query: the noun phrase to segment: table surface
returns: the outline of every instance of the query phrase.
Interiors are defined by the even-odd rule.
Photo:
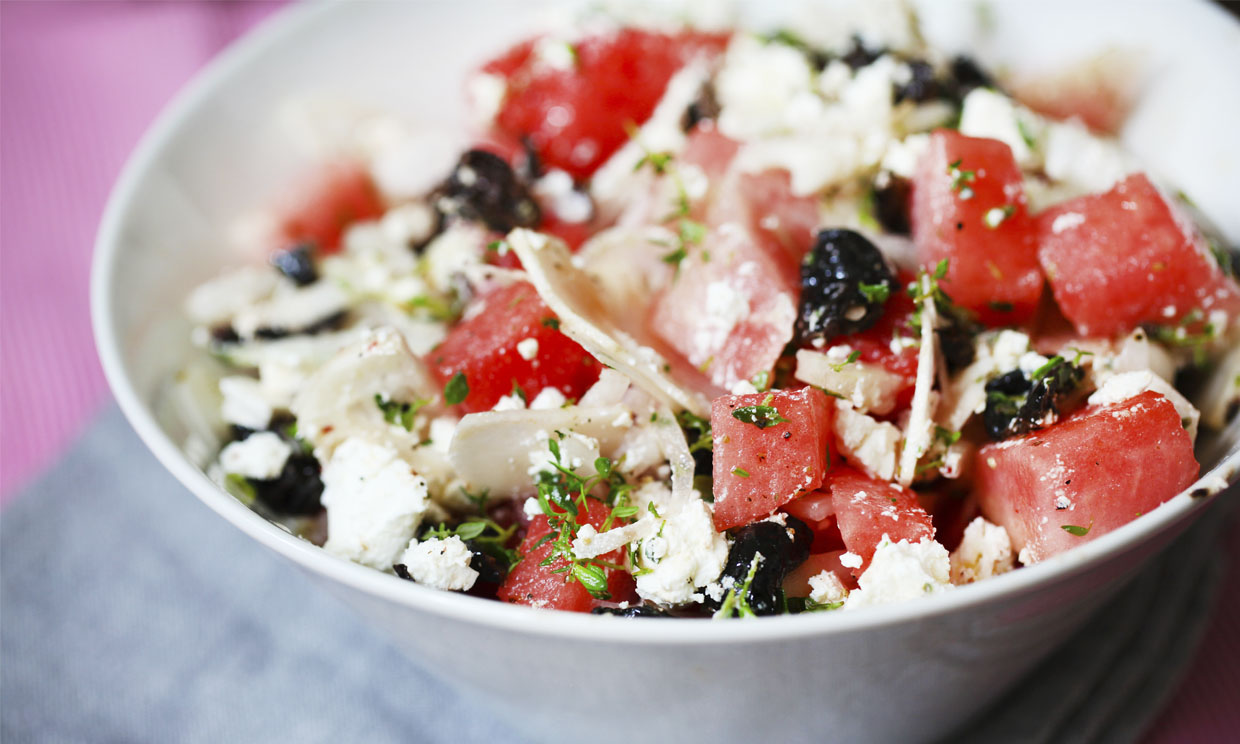
[[[283,5],[279,2],[176,2],[15,2],[0,2],[0,246],[0,482],[0,504],[4,504],[39,473],[56,466],[57,459],[100,410],[108,395],[92,342],[89,319],[88,276],[94,233],[109,189],[130,150],[164,104],[213,54]],[[1240,636],[1230,629],[1240,618],[1240,529],[1232,529],[1225,544],[1231,553],[1215,616],[1178,692],[1146,736],[1146,742],[1223,741],[1240,729]]]

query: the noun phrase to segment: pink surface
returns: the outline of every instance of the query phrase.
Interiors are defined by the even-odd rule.
[[[280,3],[133,3],[111,2],[57,3],[0,1],[0,84],[4,94],[0,112],[0,374],[0,504],[49,463],[89,419],[108,393],[93,347],[89,320],[88,277],[94,236],[106,197],[129,151],[164,104],[214,53],[277,7]]]
[[[0,503],[52,461],[107,396],[91,338],[88,308],[88,274],[94,234],[107,193],[125,158],[156,113],[189,77],[224,45],[276,9],[281,3],[29,3],[0,1],[0,355]],[[1240,636],[1230,630],[1240,615],[1240,529],[1231,530],[1231,565],[1212,626],[1176,697],[1146,739],[1149,744],[1226,741],[1240,731]]]

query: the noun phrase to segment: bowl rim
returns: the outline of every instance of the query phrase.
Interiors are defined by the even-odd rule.
[[[1221,480],[1233,486],[1240,471],[1240,449],[1230,453],[1192,486],[1142,517],[1064,554],[1006,574],[912,601],[847,611],[765,617],[759,622],[709,622],[654,618],[636,623],[617,618],[568,612],[551,612],[425,587],[333,555],[260,516],[220,488],[189,460],[161,428],[126,373],[112,300],[117,279],[124,227],[138,204],[134,197],[185,120],[192,119],[205,103],[269,48],[338,12],[348,3],[304,3],[281,9],[214,58],[178,92],[150,126],[128,158],[110,194],[96,235],[90,285],[90,308],[95,343],[108,384],[129,423],[162,465],[211,509],[252,538],[307,571],[376,598],[450,619],[518,634],[648,645],[698,645],[776,641],[790,638],[842,634],[934,618],[1053,586],[1057,581],[1122,556],[1154,536],[1199,513],[1221,490],[1205,498],[1190,496],[1190,492]]]

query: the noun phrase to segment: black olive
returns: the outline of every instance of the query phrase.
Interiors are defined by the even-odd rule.
[[[756,522],[740,529],[730,550],[723,576],[732,578],[732,587],[739,588],[745,583],[756,555],[760,553],[762,558],[757,567],[746,598],[750,608],[758,615],[772,615],[780,612],[783,579],[808,558],[814,535],[805,523],[793,517],[785,515],[786,525],[770,521]],[[704,604],[710,609],[718,610],[722,600],[715,600],[708,595]]]
[[[852,39],[852,44],[850,48],[840,59],[854,71],[860,68],[867,66],[875,61],[883,54],[885,50],[868,50],[860,36],[854,35]]]
[[[950,78],[945,82],[944,91],[947,97],[960,101],[972,90],[979,87],[995,87],[995,81],[990,75],[980,68],[971,57],[961,55],[954,58],[949,67]]]
[[[393,571],[401,579],[409,581],[414,581],[405,564],[393,564]]]
[[[708,81],[701,88],[697,97],[687,108],[681,122],[683,131],[687,133],[694,129],[702,121],[716,119],[721,109],[716,97],[713,85]]]
[[[320,464],[312,455],[304,453],[295,453],[288,458],[283,469],[277,478],[269,480],[261,480],[249,479],[254,488],[257,499],[276,513],[295,515],[310,515],[318,513],[323,508],[320,501],[323,489]]]
[[[234,328],[230,324],[213,327],[210,331],[211,338],[213,342],[222,344],[225,343],[236,343],[241,340]]]
[[[447,181],[440,187],[434,202],[437,209],[446,216],[481,221],[490,229],[505,233],[517,227],[536,227],[542,219],[538,205],[527,187],[503,158],[483,150],[469,150],[463,154]]]
[[[270,262],[281,273],[299,286],[305,286],[318,280],[319,276],[313,261],[313,245],[306,243],[298,243],[284,250],[278,251],[271,256]]]
[[[814,245],[803,261],[801,268],[801,290],[795,336],[796,342],[803,345],[816,339],[827,341],[836,336],[861,332],[873,326],[883,314],[886,299],[874,295],[879,285],[885,285],[888,294],[897,290],[894,276],[877,247],[859,233],[843,229],[827,229],[819,232]],[[862,291],[862,284],[874,289],[868,295]]]
[[[507,567],[496,557],[484,551],[475,540],[465,540],[465,544],[471,552],[470,567],[479,573],[478,581],[496,584],[502,583],[508,574]]]
[[[917,103],[924,103],[942,97],[944,92],[932,66],[925,61],[915,60],[907,62],[911,74],[909,80],[895,88],[894,97],[895,104],[907,100]]]
[[[531,138],[527,135],[521,137],[523,158],[520,169],[520,177],[529,184],[543,176],[543,165]]]
[[[876,179],[873,194],[874,216],[885,231],[896,235],[909,235],[911,231],[909,211],[912,189],[912,185],[909,179],[886,172]]]
[[[992,440],[998,441],[1013,436],[1019,436],[1042,428],[1048,414],[1060,412],[1061,406],[1076,389],[1085,375],[1080,367],[1066,361],[1061,361],[1035,380],[1031,379],[1017,368],[991,380],[985,386],[987,398],[982,420],[987,434]]]
[[[255,329],[255,338],[266,340],[274,340],[287,337],[291,335],[314,335],[325,331],[338,329],[344,324],[348,316],[347,310],[342,310],[297,329],[291,329],[280,327],[266,327]]]
[[[968,366],[974,361],[975,355],[974,337],[980,328],[973,322],[957,322],[954,316],[947,315],[948,325],[936,328],[939,344],[939,349],[943,356],[949,373],[954,373]]]
[[[644,604],[642,605],[636,605],[625,608],[600,606],[592,608],[591,613],[598,615],[612,615],[622,617],[670,617],[669,613]]]

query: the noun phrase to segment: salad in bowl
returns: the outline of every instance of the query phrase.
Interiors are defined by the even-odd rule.
[[[258,260],[228,269],[184,298],[199,355],[178,376],[176,396],[197,426],[186,446],[218,484],[257,511],[337,556],[430,587],[535,607],[631,617],[726,618],[847,610],[933,596],[1052,558],[1136,520],[1190,487],[1211,494],[1228,485],[1221,477],[1201,481],[1195,441],[1227,426],[1240,404],[1240,262],[1196,220],[1194,205],[1106,133],[1124,111],[1063,120],[1018,99],[976,61],[930,48],[902,4],[875,4],[847,25],[825,21],[759,33],[714,21],[591,15],[497,51],[466,83],[474,123],[468,137],[411,130],[393,116],[350,114],[302,110],[305,126],[333,131],[332,156],[261,210],[247,231]]]

